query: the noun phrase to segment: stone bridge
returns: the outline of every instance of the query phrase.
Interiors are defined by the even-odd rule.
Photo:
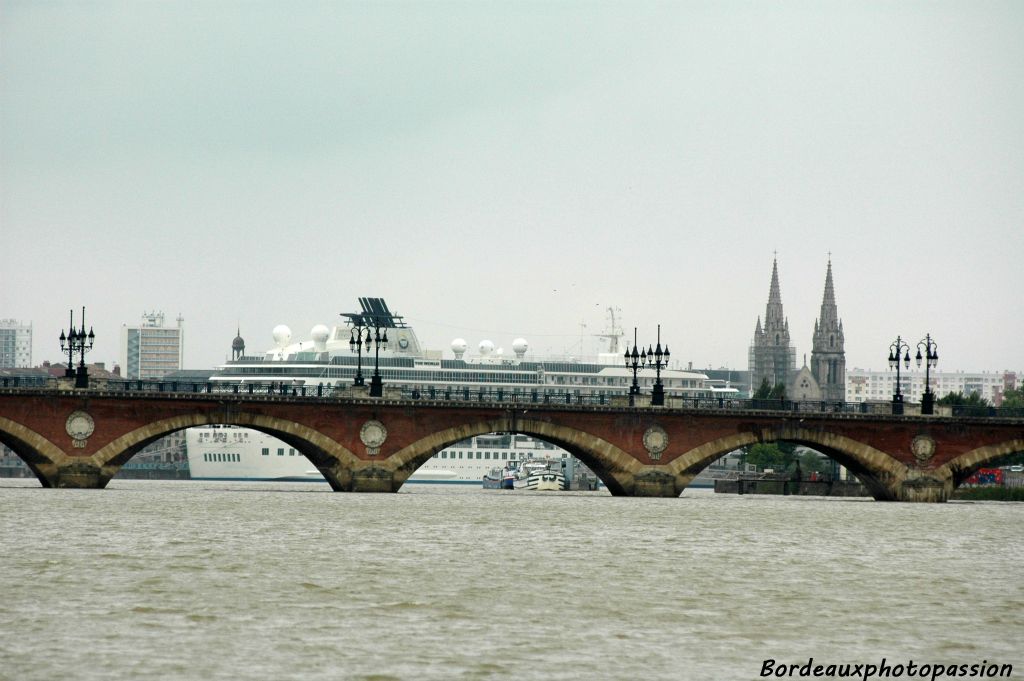
[[[1007,454],[1024,450],[1024,418],[932,416],[789,412],[749,409],[719,409],[458,402],[425,400],[238,394],[132,393],[110,390],[77,390],[50,388],[0,388],[0,439],[28,464],[45,487],[101,488],[143,447],[172,432],[194,426],[221,424],[253,428],[281,439],[308,458],[336,491],[393,492],[435,453],[469,437],[493,432],[524,433],[564,448],[592,469],[615,496],[677,497],[702,469],[728,452],[752,443],[784,441],[805,445],[836,460],[856,475],[877,500],[936,502],[947,500],[954,489],[977,469]]]

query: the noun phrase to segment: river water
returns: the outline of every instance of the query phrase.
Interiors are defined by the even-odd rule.
[[[413,485],[394,495],[331,493],[325,485],[115,481],[105,491],[41,489],[35,481],[0,480],[0,679],[106,679],[757,679],[767,658],[789,663],[843,663],[1014,664],[1015,677],[1024,675],[1024,504],[955,502],[939,505],[880,503],[869,500],[717,495],[705,490],[688,491],[679,499],[616,499],[604,493],[530,493]]]

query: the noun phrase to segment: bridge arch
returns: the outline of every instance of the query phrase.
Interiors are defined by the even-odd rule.
[[[284,441],[305,456],[320,471],[335,490],[348,492],[352,487],[352,473],[358,462],[357,457],[345,447],[314,429],[297,422],[272,416],[242,412],[225,413],[199,413],[185,414],[154,421],[129,432],[115,439],[88,458],[99,470],[104,485],[115,475],[120,468],[144,447],[169,434],[190,427],[208,425],[235,425],[261,431]]]
[[[632,493],[636,476],[643,467],[637,460],[613,444],[580,430],[548,421],[504,416],[498,418],[476,421],[439,430],[414,442],[392,455],[388,461],[394,465],[394,482],[396,490],[416,470],[438,452],[468,438],[489,433],[504,432],[528,435],[548,442],[564,449],[588,466],[602,481],[613,495],[627,495]]]
[[[907,476],[907,467],[886,453],[847,437],[825,431],[808,429],[796,426],[755,429],[719,438],[692,449],[668,464],[667,468],[674,477],[677,489],[681,492],[700,472],[714,461],[731,451],[756,443],[786,441],[811,447],[846,467],[860,480],[876,500],[895,500],[900,498],[898,487]]]
[[[1007,455],[1024,451],[1024,438],[1016,438],[996,444],[983,446],[967,452],[948,462],[937,470],[936,474],[952,480],[954,490],[980,468]]]
[[[56,477],[59,469],[68,465],[70,458],[61,449],[48,439],[28,427],[4,417],[0,417],[0,442],[7,446],[22,460],[28,465],[44,487],[55,486]]]

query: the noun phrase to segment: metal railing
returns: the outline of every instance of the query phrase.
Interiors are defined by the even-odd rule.
[[[49,384],[49,377],[31,376],[27,377],[21,376],[6,376],[0,378],[0,387],[22,388],[45,387]]]
[[[443,387],[427,386],[386,389],[385,398],[438,403],[518,404],[623,407],[628,397],[626,390],[621,393],[546,390],[538,388],[532,390],[497,388]],[[304,385],[293,381],[259,382],[124,380],[110,380],[93,388],[107,393],[187,395],[219,395],[224,394],[300,398],[331,398],[363,396],[350,391],[351,386],[326,384]],[[683,397],[668,395],[665,407],[670,408],[716,411],[763,411],[796,414],[853,414],[892,415],[892,404],[888,402],[805,401],[720,397]],[[989,417],[1024,418],[1024,409],[961,405],[951,407],[952,417]],[[54,387],[56,379],[48,377],[9,377],[0,377],[0,388],[26,389]]]

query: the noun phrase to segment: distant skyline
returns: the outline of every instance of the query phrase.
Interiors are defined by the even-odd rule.
[[[777,250],[782,298],[799,364],[810,349],[830,252],[838,310],[844,322],[848,368],[884,369],[889,345],[899,333],[913,345],[928,332],[939,342],[940,370],[1024,370],[1024,311],[1017,288],[1024,250],[1024,5],[1015,2],[847,3],[834,2],[510,3],[43,3],[0,0],[0,317],[33,323],[33,362],[62,361],[56,337],[83,305],[98,338],[88,361],[118,362],[121,327],[156,309],[185,320],[185,366],[206,369],[226,360],[237,327],[251,352],[272,346],[271,329],[282,322],[302,339],[316,323],[335,324],[365,296],[382,297],[414,326],[427,348],[445,350],[457,335],[474,347],[485,337],[510,352],[512,339],[525,336],[536,353],[571,354],[582,336],[593,354],[609,307],[620,308],[626,337],[653,344],[656,325],[683,366],[745,369],[754,326],[767,301],[773,255]]]

